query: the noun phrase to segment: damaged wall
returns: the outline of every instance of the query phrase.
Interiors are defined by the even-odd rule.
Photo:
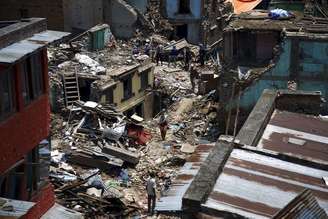
[[[259,79],[255,81],[243,91],[240,101],[240,107],[246,111],[250,111],[257,101],[264,89],[288,89],[288,81],[292,80],[296,82],[298,90],[313,91],[321,91],[324,98],[328,100],[328,79],[327,75],[328,63],[328,41],[312,40],[303,39],[295,37],[287,37],[281,45],[282,46],[281,50],[282,52],[278,60],[272,68],[267,70],[261,75]],[[326,114],[328,111],[328,106],[326,102],[323,110]]]
[[[201,39],[200,34],[200,27],[201,21],[200,23],[203,8],[202,1],[197,0],[183,1],[186,3],[183,8],[181,3],[180,5],[180,0],[170,1],[172,0],[167,0],[162,3],[163,7],[163,15],[173,24],[174,24],[176,29],[175,34],[180,38],[187,38],[188,42],[196,44],[199,43]]]
[[[135,32],[137,19],[138,19],[138,15],[137,12],[133,9],[134,8],[125,2],[126,1],[120,0],[104,0],[104,22],[110,24],[112,32],[116,36],[114,37],[126,39],[133,37]]]
[[[64,24],[64,31],[81,31],[86,30],[94,26],[103,22],[103,0],[91,0],[93,1],[85,0],[63,0],[63,4]]]
[[[49,29],[58,30],[64,30],[64,16],[62,0],[53,0],[49,1],[39,0],[12,0],[10,1],[0,1],[0,20],[15,20],[23,18],[32,17],[40,17],[47,18],[47,24]]]
[[[223,29],[226,25],[226,20],[225,22],[224,16],[232,11],[231,5],[225,2],[205,0],[201,1],[195,0],[186,1],[180,0],[171,1],[167,0],[162,2],[163,8],[163,16],[167,18],[175,27],[175,34],[179,39],[186,38],[189,42],[194,44],[205,43],[210,47],[215,46],[221,38]]]
[[[32,17],[42,17],[47,18],[48,29],[64,31],[63,30],[71,32],[73,30],[84,30],[88,29],[97,24],[102,23],[103,19],[103,7],[102,0],[95,0],[91,1],[87,0],[54,0],[50,1],[38,0],[31,0],[27,1],[23,0],[14,0],[10,1],[0,1],[0,20],[15,20],[23,18]]]
[[[236,63],[240,66],[259,66],[268,65],[269,61],[273,58],[273,52],[275,45],[279,44],[280,38],[280,31],[255,31],[241,30],[239,31],[227,31],[223,33],[224,41],[224,58],[225,62],[230,63]]]
[[[132,6],[138,10],[142,13],[146,13],[148,5],[148,0],[126,0],[127,4],[128,3]]]
[[[181,13],[180,2],[182,0],[166,0],[164,4],[165,6],[166,14],[168,19],[188,19],[192,20],[199,19],[201,18],[202,10],[202,1],[196,0],[184,1],[186,2],[190,2],[189,6],[188,7],[190,11],[189,13]]]
[[[97,82],[98,81],[94,82],[91,88],[91,95],[94,99],[94,100],[104,104],[106,103],[113,104],[119,112],[126,112],[130,110],[138,111],[137,109],[133,109],[139,106],[142,112],[144,119],[151,119],[153,116],[153,96],[152,92],[147,91],[145,86],[142,89],[142,79],[141,74],[148,73],[148,77],[147,86],[149,88],[153,87],[154,81],[154,64],[149,64],[147,65],[143,65],[133,70],[129,73],[123,76],[110,84],[100,87],[96,86]],[[125,98],[124,95],[125,89],[123,80],[127,79],[131,79],[132,94],[130,98]]]

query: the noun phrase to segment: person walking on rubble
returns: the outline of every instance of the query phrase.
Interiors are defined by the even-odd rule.
[[[192,54],[189,47],[186,47],[184,50],[184,66],[186,71],[189,71],[191,62],[192,60]]]
[[[196,69],[193,64],[191,64],[190,71],[190,79],[192,87],[192,90],[194,93],[195,89],[195,79],[198,77],[198,73]]]
[[[146,187],[146,189],[148,197],[148,213],[149,215],[153,215],[154,213],[156,202],[156,183],[155,174],[154,172],[150,172],[149,177],[147,180]]]
[[[169,67],[172,62],[176,68],[176,64],[178,53],[179,53],[175,45],[174,44],[170,52],[169,59],[169,63],[168,65]]]
[[[159,63],[160,61],[162,65],[163,48],[162,45],[158,45],[156,49],[155,57],[157,65],[159,65]]]
[[[164,111],[163,111],[159,119],[159,127],[161,134],[162,139],[164,142],[166,135],[166,133],[168,128],[168,124],[167,119],[165,115]]]
[[[146,43],[144,49],[145,56],[146,55],[150,56],[150,52],[151,48],[149,44],[150,43]]]
[[[200,44],[199,49],[199,61],[201,66],[204,66],[205,65],[206,49],[204,45],[202,44]]]

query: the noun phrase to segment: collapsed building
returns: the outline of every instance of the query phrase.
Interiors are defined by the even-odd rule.
[[[328,2],[325,0],[309,1],[311,0],[298,0],[290,2],[291,1],[272,0],[267,4],[269,9],[279,8],[287,10],[289,10],[302,13],[306,15],[318,17],[328,17]]]
[[[40,105],[29,113],[32,119],[38,116],[34,113],[40,109],[39,119],[49,119],[49,109],[44,105],[50,101],[53,110],[61,113],[51,114],[54,148],[51,153],[50,175],[59,202],[69,208],[74,208],[87,216],[106,215],[113,217],[124,217],[145,208],[141,200],[143,195],[145,177],[151,169],[159,175],[159,184],[164,186],[163,195],[156,206],[157,212],[181,215],[186,218],[226,217],[247,218],[279,218],[283,215],[311,213],[318,218],[326,217],[328,202],[326,185],[327,157],[325,153],[327,121],[319,115],[323,97],[317,92],[265,91],[238,135],[236,129],[256,102],[264,88],[298,88],[311,90],[319,85],[325,97],[326,81],[326,19],[289,17],[281,20],[270,20],[266,12],[260,11],[234,16],[230,15],[231,5],[218,1],[162,1],[170,22],[174,27],[175,37],[203,43],[212,48],[217,48],[223,36],[224,55],[210,61],[220,61],[218,70],[209,61],[199,76],[198,96],[190,91],[188,72],[181,69],[178,63],[174,68],[162,63],[156,69],[157,80],[153,79],[155,66],[145,51],[138,52],[158,37],[147,35],[147,39],[139,37],[131,42],[115,40],[112,33],[120,38],[130,38],[135,32],[137,18],[147,10],[146,1],[107,1],[111,11],[112,26],[104,24],[98,25],[47,51],[42,50],[42,64],[44,72],[49,72],[51,85],[41,84],[47,79],[28,78],[26,93],[15,95],[25,80],[17,80],[14,85],[0,87],[5,94],[0,100],[0,105],[5,123],[6,135],[11,125],[10,116],[24,112],[26,99]],[[170,106],[169,140],[162,142],[156,132],[157,120],[142,122],[152,118],[160,111],[154,106],[163,104],[160,96],[156,96],[157,85],[165,82],[170,93],[170,100],[177,101],[177,106]],[[207,141],[213,138],[217,139],[217,106],[230,112],[226,124],[233,123],[233,136],[222,136],[216,144]],[[46,154],[49,163],[49,141],[48,138],[27,155],[27,167],[37,178],[39,169],[28,165],[44,166],[44,172],[48,172],[49,166],[38,162],[38,150]],[[198,49],[183,39],[169,43],[161,38],[166,60],[174,44],[180,52],[188,46],[195,55]],[[14,171],[1,178],[1,187],[7,197],[12,198],[13,187],[7,186],[12,182],[20,184],[11,176],[21,172],[14,163]],[[34,144],[49,135],[47,122],[43,120]],[[9,59],[16,55],[16,49],[9,48],[2,58]],[[214,103],[215,92],[211,91],[219,84],[220,104]],[[137,197],[129,192],[129,180],[138,191]],[[26,65],[27,74],[34,70],[31,57]],[[53,203],[53,189],[48,186],[48,201]],[[18,101],[7,101],[9,93],[17,96]],[[246,8],[255,8],[260,1],[252,1]],[[12,77],[5,72],[3,81],[8,82]],[[38,102],[50,90],[50,100],[44,97],[44,102]],[[31,43],[45,44],[32,36]],[[223,28],[232,17],[232,23],[222,32]],[[17,66],[15,74],[16,79],[21,67]],[[237,109],[235,116],[231,113],[233,106]],[[176,174],[175,169],[182,165],[181,171]],[[304,127],[302,123],[310,124],[310,128]],[[167,189],[172,176],[171,188]],[[157,6],[159,1],[150,1]],[[44,63],[49,58],[49,66]],[[36,121],[25,120],[32,124]]]
[[[232,10],[231,4],[227,3],[224,1],[207,1],[203,2],[195,0],[178,0],[174,1],[164,1],[161,3],[162,13],[163,17],[168,19],[169,22],[173,25],[174,29],[174,36],[179,39],[184,38],[189,42],[195,44],[203,43],[204,44],[211,48],[217,46],[221,37],[222,31],[225,26],[227,22],[227,19]]]
[[[279,91],[265,90],[240,131],[236,136],[221,135],[216,145],[202,145],[198,147],[197,152],[180,170],[169,191],[161,197],[156,207],[158,213],[178,215],[185,218],[284,218],[283,215],[293,215],[293,218],[300,218],[305,215],[311,215],[315,218],[326,218],[328,210],[327,185],[326,177],[328,169],[325,149],[327,146],[326,131],[328,123],[326,117],[322,117],[318,114],[321,103],[321,95],[315,92],[277,90]],[[298,112],[299,108],[303,108],[303,112]]]
[[[90,77],[87,75],[78,75],[79,81],[79,86],[80,90],[86,93],[90,92],[90,96],[87,95],[82,97],[83,98],[98,102],[102,104],[110,104],[114,106],[118,112],[124,113],[128,116],[135,114],[148,120],[154,116],[153,107],[153,96],[152,89],[154,81],[153,70],[154,72],[154,66],[151,62],[147,64],[138,64],[127,67],[122,67],[109,73],[104,77]]]
[[[55,57],[50,58],[54,63],[57,60],[56,55],[60,54],[62,50],[67,53],[64,59],[60,61],[60,64],[53,63],[51,66],[52,78],[57,79],[57,83],[52,83],[51,102],[53,110],[58,111],[64,106],[69,107],[76,101],[92,101],[106,105],[110,105],[115,108],[118,112],[131,116],[135,114],[147,120],[152,118],[159,109],[154,109],[154,94],[153,90],[154,84],[154,65],[147,55],[133,57],[131,47],[123,48],[123,51],[117,51],[112,48],[116,45],[108,25],[105,24],[96,26],[91,29],[78,39],[76,38],[70,41],[71,47],[67,44],[63,44],[63,49],[57,48],[50,49],[50,53]]]
[[[220,98],[220,102],[227,103],[224,111],[229,112],[225,122],[228,126],[233,127],[232,123],[237,107],[239,115],[238,121],[242,124],[248,114],[260,96],[262,91],[267,88],[272,89],[293,89],[306,90],[310,91],[314,90],[322,92],[324,98],[327,98],[327,78],[326,76],[328,63],[327,50],[328,35],[327,20],[322,18],[306,17],[296,17],[292,15],[288,18],[275,20],[269,18],[267,11],[252,11],[247,13],[243,13],[235,17],[226,28],[224,32],[224,44],[222,64],[223,69],[220,75],[220,79],[218,90]],[[325,102],[322,113],[327,113],[328,106]]]

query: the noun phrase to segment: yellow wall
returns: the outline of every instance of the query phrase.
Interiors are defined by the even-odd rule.
[[[132,79],[132,93],[134,93],[134,96],[127,100],[122,101],[124,94],[123,84],[122,82],[118,80],[116,84],[114,85],[113,94],[113,101],[118,111],[124,112],[132,108],[145,100],[148,101],[153,100],[150,98],[145,98],[146,92],[144,91],[138,92],[141,88],[141,80],[140,76],[141,76],[140,71],[147,70],[151,69],[148,76],[148,84],[152,87],[153,87],[154,79],[154,68],[153,64],[149,64],[149,68],[145,69],[145,67],[141,66],[133,72],[130,74],[133,74]],[[101,97],[101,103],[105,103],[106,101],[106,96],[103,94]],[[153,103],[148,103],[143,105],[148,107]],[[150,112],[149,108],[148,109],[143,111],[147,112]]]

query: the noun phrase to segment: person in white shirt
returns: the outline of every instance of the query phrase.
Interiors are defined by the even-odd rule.
[[[152,171],[149,175],[149,178],[147,180],[146,188],[148,196],[148,213],[153,216],[156,203],[156,182],[155,175]]]

